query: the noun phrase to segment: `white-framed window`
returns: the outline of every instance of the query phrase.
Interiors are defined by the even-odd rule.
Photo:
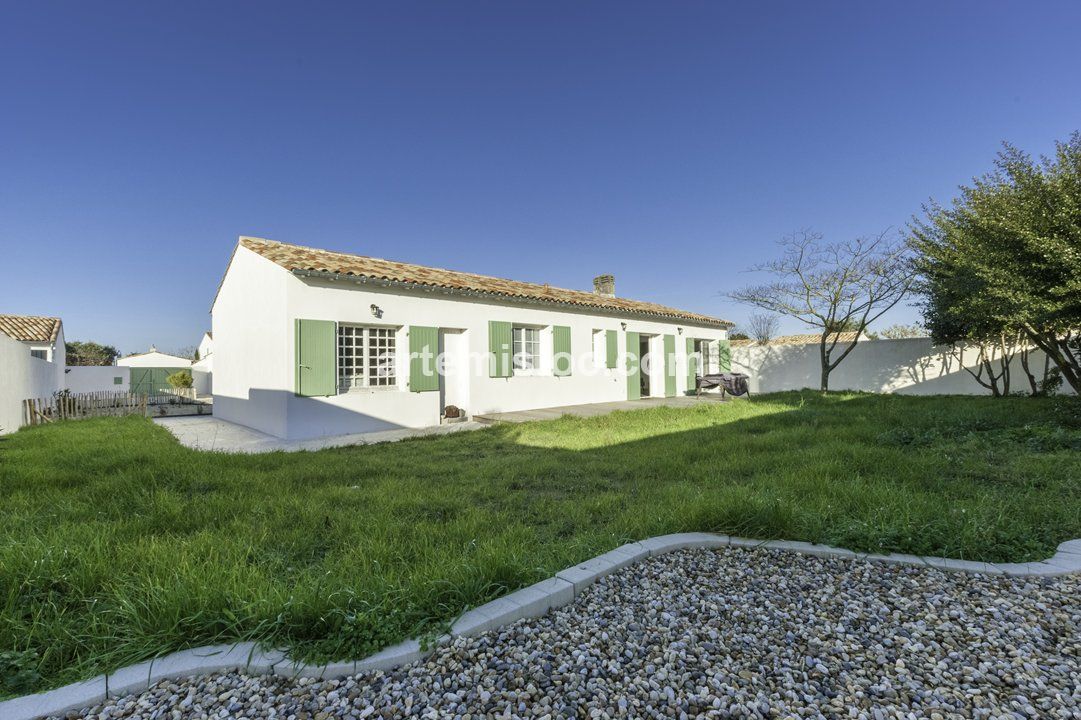
[[[396,351],[396,328],[390,328],[339,324],[337,334],[337,359],[339,391],[344,392],[357,389],[397,388]]]
[[[30,352],[31,356],[32,357],[44,360],[48,360],[48,350],[44,348],[32,348]]]
[[[604,330],[594,329],[592,335],[592,343],[593,363],[595,367],[600,368],[606,367],[607,357],[607,350],[606,333]]]
[[[541,366],[541,333],[539,327],[515,326],[512,329],[512,366],[515,371],[538,371]]]

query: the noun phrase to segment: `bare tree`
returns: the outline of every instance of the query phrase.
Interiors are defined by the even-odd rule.
[[[767,345],[771,339],[776,336],[779,326],[779,320],[776,316],[760,313],[756,313],[751,315],[748,321],[748,336],[760,345]]]
[[[820,330],[821,390],[828,390],[830,373],[847,357],[869,325],[898,303],[910,289],[914,277],[906,257],[906,248],[887,231],[877,236],[838,243],[824,243],[821,234],[808,230],[802,230],[782,239],[779,243],[783,251],[782,258],[751,268],[774,275],[774,281],[729,293],[727,297],[774,313],[790,316]],[[837,350],[843,332],[855,332],[853,338]]]
[[[885,328],[878,333],[879,337],[885,339],[899,339],[922,338],[928,337],[927,331],[917,325],[894,324]]]

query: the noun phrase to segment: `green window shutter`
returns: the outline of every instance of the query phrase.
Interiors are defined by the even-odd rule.
[[[489,321],[489,377],[510,377],[512,368],[511,360],[512,352],[512,326],[510,322],[496,321]]]
[[[618,367],[618,359],[617,334],[615,330],[607,330],[605,335],[606,351],[606,367],[610,369],[614,369]]]
[[[665,393],[666,397],[674,397],[676,393],[676,374],[675,351],[675,339],[673,335],[663,335],[665,384]]]
[[[687,377],[687,391],[689,395],[695,393],[697,389],[696,384],[698,368],[698,360],[695,354],[695,338],[686,338]]]
[[[299,396],[329,396],[337,393],[336,371],[336,323],[332,321],[295,319],[295,353],[296,357],[295,384],[295,393]]]
[[[637,400],[641,398],[641,369],[640,365],[641,361],[639,345],[639,333],[635,332],[626,332],[627,354],[627,392],[628,400]]]
[[[553,326],[553,375],[558,376],[571,376],[573,362],[571,355],[571,328],[564,326]]]
[[[718,340],[719,364],[719,368],[720,372],[731,372],[731,349],[730,342],[726,339]]]
[[[439,329],[435,327],[410,326],[408,331],[409,337],[410,367],[409,378],[409,389],[414,392],[437,391],[439,387],[439,378],[436,367],[436,357],[438,353],[438,337]]]

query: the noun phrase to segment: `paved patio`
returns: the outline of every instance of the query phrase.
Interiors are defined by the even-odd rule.
[[[393,442],[405,439],[430,435],[438,435],[481,428],[481,423],[465,422],[420,429],[405,428],[378,432],[332,436],[307,440],[286,440],[234,423],[210,416],[154,418],[154,422],[169,430],[183,446],[198,450],[237,453],[261,453],[277,451],[290,452],[386,442]]]
[[[699,396],[682,396],[667,398],[648,398],[633,400],[552,407],[539,409],[476,415],[473,420],[480,423],[490,424],[500,422],[519,423],[540,420],[556,419],[566,415],[582,417],[592,417],[618,411],[639,410],[662,406],[673,407],[690,407],[701,403],[724,402],[719,393],[710,393]]]

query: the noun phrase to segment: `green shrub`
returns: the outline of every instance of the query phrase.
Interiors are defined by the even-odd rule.
[[[166,381],[172,388],[176,389],[189,388],[193,387],[193,379],[189,371],[185,370],[181,370],[167,376]]]

